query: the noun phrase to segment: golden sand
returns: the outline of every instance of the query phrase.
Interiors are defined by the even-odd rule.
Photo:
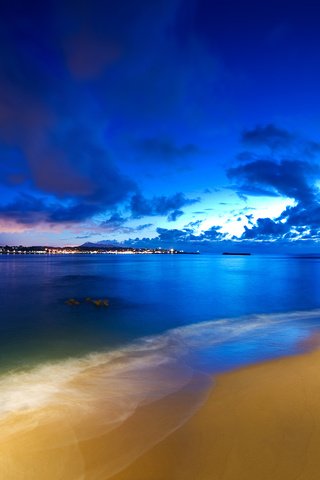
[[[85,398],[82,398],[82,405],[74,404],[59,402],[59,398],[45,406],[7,415],[0,421],[0,480],[106,480],[121,470],[180,426],[199,408],[208,389],[208,379],[204,376],[193,375],[178,391],[152,401],[148,400],[141,403],[132,411],[128,410],[128,416],[118,415],[126,410],[112,402],[104,402],[98,394],[95,395],[93,405],[86,405]],[[77,381],[77,386],[83,393],[83,385],[78,384],[83,381],[84,374]],[[88,380],[94,371],[90,371]]]
[[[207,402],[186,424],[133,463],[130,467],[113,477],[113,480],[318,480],[320,476],[320,351],[309,354],[278,360],[254,366],[219,376]]]

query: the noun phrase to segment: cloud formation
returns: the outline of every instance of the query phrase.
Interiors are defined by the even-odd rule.
[[[290,148],[296,140],[296,136],[285,129],[276,126],[272,124],[269,124],[264,126],[258,126],[253,129],[249,130],[245,130],[242,135],[242,143],[247,146],[254,147],[264,147],[266,146],[273,150],[277,149]]]
[[[100,225],[103,227],[114,229],[116,229],[120,227],[128,221],[128,218],[124,217],[120,214],[117,212],[113,214],[108,218],[109,219],[102,221]]]
[[[254,224],[251,216],[249,220],[249,226],[244,226],[244,231],[241,238],[246,240],[251,239],[261,240],[298,239],[320,237],[320,194],[317,182],[319,177],[320,165],[314,160],[287,159],[285,156],[290,145],[298,143],[295,135],[272,125],[268,125],[264,127],[258,127],[254,130],[245,132],[243,138],[245,143],[258,147],[266,144],[274,149],[284,149],[284,152],[278,152],[266,159],[259,153],[259,149],[254,152],[254,161],[247,157],[247,161],[241,160],[241,165],[228,169],[227,175],[235,183],[234,187],[240,196],[279,196],[291,199],[295,202],[293,206],[289,206],[276,218],[258,218]],[[306,144],[314,155],[317,151],[317,143],[310,141],[301,143],[299,137],[301,157],[306,154]]]
[[[156,239],[167,244],[171,242],[175,245],[193,243],[196,245],[201,245],[207,244],[213,241],[219,241],[225,238],[227,236],[219,230],[222,228],[219,226],[213,226],[199,234],[195,234],[194,228],[186,227],[183,229],[173,229],[157,228],[158,238]]]
[[[187,199],[181,194],[172,197],[158,193],[153,199],[147,200],[139,193],[139,174],[128,170],[129,157],[139,153],[154,164],[182,162],[199,152],[195,142],[175,138],[177,126],[183,117],[186,135],[193,131],[197,116],[209,110],[204,102],[200,104],[193,94],[195,81],[204,87],[216,80],[216,69],[210,55],[199,45],[184,55],[176,31],[181,0],[150,2],[146,0],[113,2],[101,2],[93,0],[93,4],[78,5],[74,0],[43,2],[36,0],[30,6],[21,0],[17,0],[14,5],[8,2],[3,7],[0,19],[0,182],[4,189],[0,204],[0,215],[4,218],[10,217],[17,223],[36,225],[40,221],[50,224],[77,223],[110,213],[117,208],[125,208],[131,197],[132,217],[167,215],[169,221],[176,221],[183,212],[181,208],[197,201]],[[132,145],[132,138],[141,139]],[[122,148],[126,148],[126,155],[122,155]],[[207,75],[200,75],[204,68]]]
[[[104,231],[108,232],[112,232],[132,234],[134,232],[139,232],[146,229],[151,227],[154,224],[147,223],[132,227],[124,225],[130,220],[130,217],[124,217],[119,212],[115,212],[106,220],[102,221],[99,225],[99,227],[102,227]]]
[[[314,189],[310,182],[311,179],[316,177],[320,170],[318,165],[298,160],[282,160],[278,161],[269,159],[261,159],[243,164],[236,167],[230,168],[227,172],[228,177],[232,180],[236,180],[238,184],[238,191],[247,194],[265,196],[284,196],[304,201],[310,200],[314,194]]]
[[[225,233],[221,232],[221,226],[213,226],[201,232],[197,232],[199,226],[199,222],[190,222],[195,224],[194,225],[190,224],[181,229],[156,228],[156,237],[142,237],[130,238],[119,243],[117,240],[103,240],[96,243],[101,245],[110,244],[119,244],[129,246],[152,247],[160,246],[164,248],[175,248],[189,251],[197,250],[201,248],[207,248],[209,251],[212,246],[219,248],[218,246],[222,241],[228,243],[227,236]],[[149,226],[150,225],[143,226],[142,224],[141,230]],[[139,232],[139,228],[135,230]]]
[[[317,111],[316,99],[319,85],[318,8],[314,0],[306,0],[302,22],[300,2],[265,0],[256,5],[250,0],[221,2],[204,0],[168,0],[132,0],[79,2],[75,0],[34,1],[16,0],[2,4],[0,20],[0,223],[15,231],[29,226],[36,236],[42,230],[67,230],[73,234],[98,230],[123,234],[146,228],[151,216],[155,227],[147,233],[152,237],[156,227],[165,227],[169,231],[174,222],[197,222],[200,217],[210,224],[220,222],[231,231],[237,218],[218,198],[230,204],[230,191],[223,188],[225,170],[234,156],[239,128],[243,125],[243,104],[250,126],[269,116],[272,102],[277,105],[277,117],[289,119],[293,129],[313,129]],[[294,204],[271,222],[251,219],[246,228],[252,227],[250,235],[277,236],[314,234],[318,219],[317,163],[320,152],[320,143],[274,123],[267,123],[244,129],[240,140],[241,150],[228,172],[231,187],[244,201],[269,204],[288,198]],[[195,241],[219,241],[221,230],[208,230],[201,240],[200,225],[188,234],[198,236]],[[303,78],[308,79],[308,88],[301,88]],[[200,202],[192,192],[203,192]],[[188,206],[199,201],[193,212]],[[234,230],[240,232],[240,220]],[[138,227],[136,219],[143,219]]]
[[[30,195],[28,194],[22,194],[17,196],[12,201],[0,206],[0,219],[9,220],[22,225],[36,225],[42,223],[47,223],[52,225],[57,224],[75,224],[84,221],[105,210],[105,205],[99,204],[95,202],[68,201],[66,204],[62,202],[58,203],[55,199]]]
[[[174,222],[185,213],[181,210],[175,209],[177,210],[174,210],[169,214],[167,218],[169,222]]]
[[[199,202],[200,198],[186,198],[184,194],[179,192],[171,196],[155,196],[149,199],[145,198],[140,192],[132,196],[130,204],[130,208],[133,218],[140,218],[144,216],[161,216],[168,215],[169,221],[174,221],[183,214],[180,208]]]

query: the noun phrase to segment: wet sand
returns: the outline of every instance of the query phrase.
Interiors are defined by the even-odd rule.
[[[285,480],[318,480],[320,469],[320,351],[310,353],[253,366],[219,376],[206,403],[188,422],[112,479],[117,480]]]
[[[104,391],[100,381],[93,387],[89,383],[93,382],[97,367],[80,374],[77,379],[65,385],[60,395],[56,395],[48,404],[35,408],[12,413],[5,416],[0,420],[0,479],[9,480],[106,480],[129,465],[137,458],[183,424],[191,416],[195,413],[203,402],[211,382],[209,377],[202,375],[191,375],[178,390],[161,397],[156,389],[152,388],[153,396],[140,399],[134,408],[130,407],[130,395],[134,393],[133,386],[140,386],[145,391],[143,380],[136,385],[128,385],[127,407],[122,404],[121,396],[115,401],[109,402],[104,399],[112,396],[112,391]],[[162,382],[164,374],[169,379],[171,371],[156,369],[157,378],[148,380]],[[76,387],[77,396],[72,395],[71,385]],[[90,394],[89,401],[85,393]],[[126,383],[130,384],[129,377]]]
[[[209,386],[204,377],[191,377],[179,391],[140,406],[126,419],[103,427],[103,418],[106,412],[106,404],[97,402],[91,412],[83,412],[83,405],[56,403],[36,409],[32,412],[21,412],[10,415],[0,422],[0,477],[9,480],[105,480],[110,478],[117,480],[318,480],[320,468],[320,350],[310,353],[282,359],[249,367],[218,376],[207,398]],[[109,416],[117,411],[109,408]],[[92,378],[92,370],[86,378]]]

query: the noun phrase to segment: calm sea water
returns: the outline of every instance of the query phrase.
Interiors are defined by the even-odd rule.
[[[108,351],[137,343],[141,339],[171,338],[187,344],[189,359],[200,368],[215,371],[275,356],[293,352],[309,334],[320,326],[320,283],[320,259],[271,256],[230,257],[219,255],[77,255],[73,256],[0,256],[0,359],[2,372],[9,369],[33,365],[50,360],[82,356],[92,352]],[[64,301],[72,297],[81,301],[88,297],[109,299],[109,308],[99,308],[84,302],[77,306],[67,306]]]

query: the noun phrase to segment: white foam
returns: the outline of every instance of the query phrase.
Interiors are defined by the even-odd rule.
[[[191,367],[181,363],[181,359],[189,350],[222,343],[262,328],[269,328],[280,323],[320,318],[320,310],[264,315],[255,315],[231,319],[223,319],[189,325],[170,330],[160,335],[144,338],[128,346],[108,352],[90,354],[83,357],[47,363],[25,371],[13,371],[0,376],[0,418],[12,413],[35,409],[56,402],[67,405],[81,404],[88,409],[92,399],[111,403],[119,406],[119,418],[133,411],[139,405],[172,393],[186,385],[193,373]]]
[[[286,323],[309,321],[315,319],[320,319],[320,308],[308,311],[297,311],[285,313],[271,314],[257,314],[244,316],[233,318],[227,318],[188,325],[171,330],[168,334],[173,338],[174,336],[177,343],[182,342],[187,348],[204,347],[216,344],[220,344],[238,337],[244,336],[252,332],[262,329],[266,331],[274,326]]]
[[[221,343],[287,322],[301,322],[320,318],[320,309],[307,312],[292,312],[287,314],[261,315],[199,323],[170,330],[161,335],[144,338],[123,348],[103,353],[94,353],[83,357],[47,363],[25,371],[12,371],[0,377],[0,443],[1,447],[0,468],[8,480],[26,479],[31,480],[46,478],[53,480],[106,480],[118,472],[185,422],[199,407],[206,397],[210,380],[207,376],[194,371],[184,361],[190,351]],[[90,461],[90,468],[88,471],[83,453],[91,441],[94,452]]]

